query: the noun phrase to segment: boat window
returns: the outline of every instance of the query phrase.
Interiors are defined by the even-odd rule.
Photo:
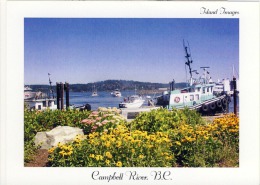
[[[207,88],[207,92],[209,92],[209,88]]]
[[[190,101],[193,101],[194,99],[194,95],[190,95]]]
[[[203,93],[205,93],[205,87],[203,87]]]

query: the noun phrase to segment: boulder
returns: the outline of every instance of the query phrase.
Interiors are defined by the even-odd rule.
[[[54,146],[57,146],[59,142],[63,144],[71,142],[75,139],[76,135],[84,135],[83,130],[79,128],[75,127],[63,126],[59,126],[55,128],[48,132],[38,132],[35,137],[35,144],[41,146],[41,149],[48,149]]]

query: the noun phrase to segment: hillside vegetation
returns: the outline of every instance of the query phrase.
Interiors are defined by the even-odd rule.
[[[161,83],[141,82],[137,81],[123,80],[104,80],[106,81],[101,81],[93,83],[81,84],[70,84],[70,90],[74,92],[91,92],[94,84],[98,91],[113,91],[114,89],[118,89],[122,91],[127,90],[134,90],[135,88],[138,90],[156,90],[160,88],[168,88],[170,84]],[[34,91],[45,91],[49,89],[49,85],[30,85],[30,86],[33,90]],[[185,87],[185,83],[176,83],[174,87],[179,88]],[[52,89],[56,89],[56,83]]]

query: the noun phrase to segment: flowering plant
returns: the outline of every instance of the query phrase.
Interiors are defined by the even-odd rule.
[[[116,108],[102,108],[102,107],[97,110],[99,111],[93,111],[87,118],[82,120],[81,123],[82,123],[80,127],[83,129],[85,135],[93,132],[97,132],[108,131],[109,128],[115,128],[117,125],[122,124],[125,122],[125,119],[119,114],[120,110]]]
[[[131,132],[124,126],[119,125],[116,129],[110,128],[108,132],[94,132],[89,134],[85,140],[80,140],[76,138],[74,142],[68,145],[59,145],[49,151],[49,166],[77,166],[110,167],[171,167],[174,162],[174,157],[170,150],[171,142],[167,134],[160,132],[152,134],[136,130]]]

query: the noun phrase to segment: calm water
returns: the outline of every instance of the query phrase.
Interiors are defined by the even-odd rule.
[[[76,106],[81,106],[86,104],[87,103],[91,105],[91,109],[93,110],[97,110],[99,106],[100,107],[116,107],[118,108],[119,103],[122,102],[123,102],[124,98],[135,94],[135,92],[133,91],[121,91],[122,97],[113,97],[111,94],[111,92],[98,92],[98,95],[100,96],[93,97],[91,96],[92,92],[70,92],[70,104],[74,104]],[[233,98],[230,99],[232,100],[231,103],[229,105],[229,112],[233,112]],[[154,96],[153,94],[152,94],[147,94],[152,97]],[[145,101],[144,105],[147,105],[147,101]],[[238,97],[238,101],[237,105],[239,105],[239,98]],[[155,96],[157,96],[161,94],[156,94]],[[239,110],[239,106],[238,107],[238,112]]]
[[[95,110],[99,107],[116,107],[118,108],[120,102],[123,102],[124,98],[135,94],[135,92],[133,91],[121,91],[122,96],[120,97],[113,97],[111,94],[111,92],[98,92],[98,95],[100,96],[96,96],[92,97],[92,92],[70,92],[70,104],[74,104],[75,106],[79,106],[84,105],[87,103],[91,105],[91,109],[94,110]],[[147,100],[144,104],[144,105],[147,104]],[[152,96],[154,95],[149,95]]]

